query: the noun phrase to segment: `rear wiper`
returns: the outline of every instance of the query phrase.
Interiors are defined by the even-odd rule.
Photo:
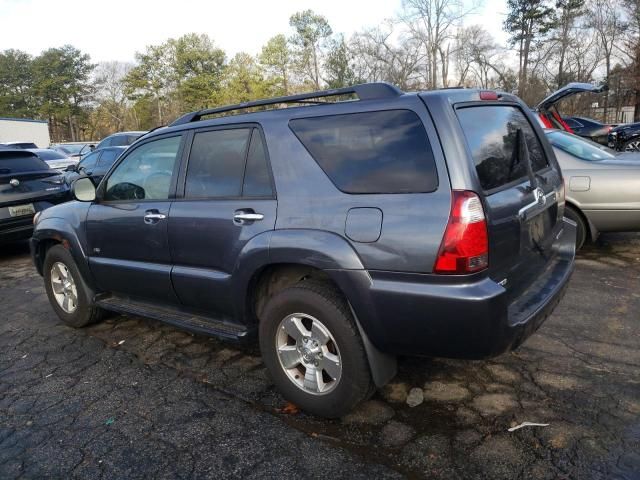
[[[516,140],[518,148],[518,156],[520,161],[524,161],[527,170],[527,174],[530,182],[530,187],[532,191],[539,188],[538,179],[534,172],[532,163],[528,147],[526,143],[525,135],[521,128],[519,128],[516,133]]]

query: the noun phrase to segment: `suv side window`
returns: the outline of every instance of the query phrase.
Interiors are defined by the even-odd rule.
[[[236,128],[232,129],[199,132],[194,135],[187,168],[185,190],[185,197],[193,199],[223,197],[240,197],[242,192],[245,163],[251,128]]]
[[[254,129],[252,133],[247,160],[244,177],[242,195],[248,197],[269,197],[273,195],[273,191],[266,154],[262,138],[258,129]]]
[[[139,200],[143,199],[164,200],[169,199],[171,181],[181,141],[181,136],[174,136],[145,143],[134,150],[117,166],[107,180],[104,200]]]
[[[294,119],[289,122],[290,128],[338,189],[346,193],[357,194],[386,193],[410,193],[431,192],[437,189],[438,180],[435,162],[430,143],[421,120],[414,112],[407,110],[388,110],[382,111]]]

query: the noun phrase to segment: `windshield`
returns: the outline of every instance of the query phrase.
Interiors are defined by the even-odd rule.
[[[85,144],[70,144],[66,145],[61,145],[56,148],[63,151],[68,154],[75,155],[79,154],[80,152],[85,153],[89,151],[90,149],[89,145]]]
[[[587,161],[596,161],[615,158],[615,152],[608,148],[586,139],[569,133],[564,131],[552,131],[547,133],[547,137],[552,146],[578,158]]]

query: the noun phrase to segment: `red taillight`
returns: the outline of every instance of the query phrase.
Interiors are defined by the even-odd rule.
[[[469,191],[453,191],[451,212],[442,243],[434,267],[434,272],[440,274],[466,274],[479,271],[488,267],[488,238],[486,221],[481,201],[476,193]]]

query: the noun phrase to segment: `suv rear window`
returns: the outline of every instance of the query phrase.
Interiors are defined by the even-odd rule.
[[[338,189],[346,193],[357,194],[386,193],[414,193],[434,191],[439,186],[433,153],[422,122],[415,113],[407,110],[392,110],[316,117],[291,120],[288,125]]]
[[[528,120],[519,108],[511,106],[475,106],[458,109],[457,113],[469,147],[471,151],[481,186],[485,190],[493,190],[527,176],[527,166],[519,159],[516,138],[517,130],[521,128],[525,136],[534,172],[549,166],[541,145]]]

